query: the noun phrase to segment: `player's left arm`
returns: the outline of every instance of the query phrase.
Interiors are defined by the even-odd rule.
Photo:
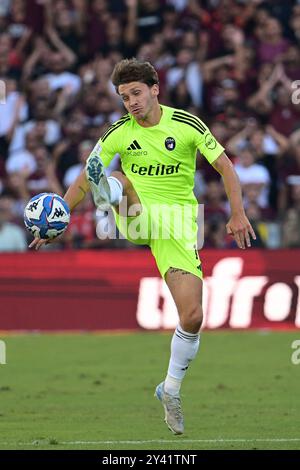
[[[212,162],[213,167],[215,168],[222,177],[224,183],[225,189],[231,208],[231,216],[229,221],[226,226],[227,233],[234,237],[239,248],[245,249],[246,246],[250,248],[251,244],[250,235],[255,241],[256,235],[245,213],[243,205],[241,188],[239,180],[234,168],[230,160],[224,152]]]
[[[239,248],[251,247],[250,234],[253,239],[256,239],[254,231],[245,213],[242,200],[242,193],[240,183],[237,175],[231,162],[224,152],[224,147],[214,138],[206,124],[197,117],[190,115],[188,121],[189,124],[188,129],[188,136],[196,147],[212,166],[221,174],[229,201],[231,209],[231,216],[229,221],[226,226],[227,233],[233,235]]]

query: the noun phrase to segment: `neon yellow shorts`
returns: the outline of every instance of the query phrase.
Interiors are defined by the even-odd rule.
[[[193,274],[202,279],[202,273],[201,262],[199,258],[197,247],[197,205],[188,205],[184,206],[177,204],[172,205],[162,204],[157,202],[147,203],[141,199],[143,210],[140,215],[127,217],[114,213],[117,225],[119,230],[123,236],[133,243],[141,245],[147,245],[150,247],[160,273],[163,278],[170,267],[184,270]]]

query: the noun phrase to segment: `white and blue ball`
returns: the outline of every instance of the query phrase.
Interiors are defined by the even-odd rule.
[[[59,195],[51,193],[42,193],[33,197],[26,206],[24,212],[24,222],[26,227],[35,238],[52,239],[63,233],[66,229],[70,220],[70,211],[66,202]]]

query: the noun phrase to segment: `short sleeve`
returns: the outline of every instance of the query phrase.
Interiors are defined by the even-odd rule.
[[[107,168],[114,157],[116,155],[117,151],[115,151],[114,147],[111,142],[103,142],[101,138],[99,140],[90,154],[88,158],[91,158],[92,156],[96,156],[101,159],[103,163],[105,168]]]
[[[200,131],[196,132],[195,139],[195,143],[197,147],[201,153],[208,161],[211,165],[224,151],[224,148],[215,138],[212,134],[207,126],[199,119],[199,127]]]

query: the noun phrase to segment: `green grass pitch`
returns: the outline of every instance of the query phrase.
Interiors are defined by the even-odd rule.
[[[175,449],[300,449],[300,365],[293,365],[291,361],[293,340],[300,339],[300,332],[224,332],[206,332],[202,333],[200,352],[188,371],[182,387],[182,396],[186,430],[183,436],[174,436],[164,424],[161,404],[153,397],[155,386],[164,378],[168,362],[171,333],[44,335],[37,334],[0,337],[6,344],[6,365],[0,365],[0,449]]]

